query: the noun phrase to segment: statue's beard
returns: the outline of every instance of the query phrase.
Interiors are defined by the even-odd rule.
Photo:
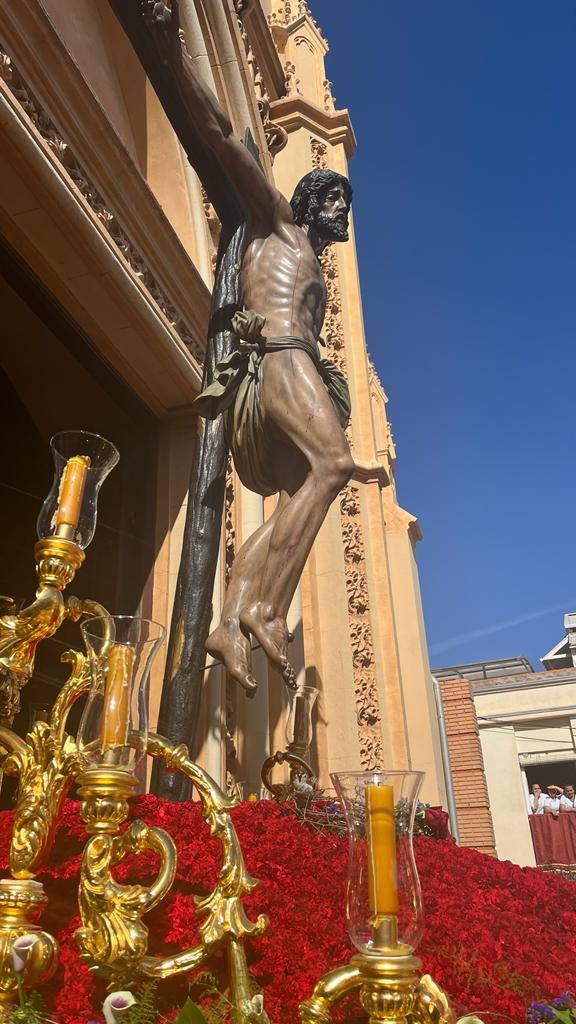
[[[348,219],[347,215],[342,213],[336,214],[330,214],[325,211],[321,210],[316,215],[314,226],[319,237],[327,241],[347,241],[349,237],[348,230]]]

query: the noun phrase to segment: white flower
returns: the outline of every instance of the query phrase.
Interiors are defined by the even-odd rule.
[[[16,974],[20,974],[24,969],[33,946],[38,939],[38,935],[34,933],[26,933],[15,940],[12,945],[11,949],[13,970]]]
[[[269,1019],[264,1010],[264,998],[262,994],[258,994],[253,996],[250,1000],[245,1000],[242,1005],[242,1015],[241,1019],[252,1024],[269,1024]]]
[[[134,997],[130,991],[120,991],[110,993],[103,1002],[103,1011],[106,1024],[116,1024],[120,1020],[122,1016],[136,1001]]]

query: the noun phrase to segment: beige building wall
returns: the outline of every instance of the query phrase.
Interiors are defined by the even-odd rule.
[[[526,805],[526,792],[521,773],[527,768],[573,763],[572,777],[576,771],[576,675],[572,668],[554,671],[531,673],[521,677],[508,676],[482,684],[473,684],[474,700],[483,754],[488,792],[498,857],[523,865],[534,865],[534,857]],[[561,786],[565,780],[563,774],[558,781]]]
[[[178,567],[195,430],[188,408],[200,385],[218,224],[196,178],[130,46],[104,0],[21,0],[0,7],[0,231],[88,338],[95,351],[143,401],[157,421],[156,563],[151,567],[146,600],[158,618],[169,624]],[[290,615],[296,638],[291,651],[297,672],[320,689],[312,760],[325,786],[330,771],[377,767],[426,769],[425,800],[446,804],[414,549],[420,535],[416,519],[397,505],[394,487],[394,450],[386,414],[386,396],[367,355],[352,221],[350,242],[329,248],[323,260],[329,298],[325,329],[329,354],[348,374],[353,406],[349,438],[357,468],[354,478],[330,511],[309,560]],[[328,47],[304,0],[263,0],[246,6],[232,0],[180,0],[182,28],[194,64],[228,111],[237,134],[249,127],[259,147],[264,171],[288,197],[299,178],[314,167],[330,167],[345,175],[356,144],[347,110],[336,110],[323,64]],[[200,761],[223,783],[228,774],[248,790],[257,788],[260,761],[282,744],[287,703],[279,679],[258,656],[259,696],[250,703],[227,683],[218,667],[208,668],[199,735]],[[240,544],[269,511],[230,475],[214,610],[216,616],[224,591],[227,565]],[[153,679],[152,706],[157,710],[162,674],[159,661]]]
[[[518,767],[518,754],[514,728],[511,724],[482,728],[480,734],[496,844],[496,850],[498,858],[512,861],[523,866],[534,866],[535,861],[520,771]]]

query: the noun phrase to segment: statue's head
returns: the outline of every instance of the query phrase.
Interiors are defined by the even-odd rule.
[[[307,226],[313,227],[320,237],[328,241],[346,241],[348,237],[348,218],[352,197],[352,189],[347,178],[329,169],[316,169],[304,176],[298,184],[291,201],[295,224],[302,227]]]

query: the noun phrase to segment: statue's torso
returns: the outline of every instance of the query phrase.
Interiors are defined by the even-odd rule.
[[[256,237],[249,242],[243,258],[241,276],[244,307],[252,309],[266,318],[263,334],[269,337],[294,336],[309,341],[316,342],[320,334],[325,312],[326,290],[320,264],[304,231],[293,224],[283,226],[281,233],[273,233],[265,237]]]

